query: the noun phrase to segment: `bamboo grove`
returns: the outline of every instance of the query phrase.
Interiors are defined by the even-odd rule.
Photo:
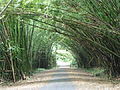
[[[55,43],[60,43],[64,46],[71,51],[77,63],[78,67],[83,68],[87,68],[100,67],[105,69],[105,73],[110,77],[118,77],[120,74],[120,31],[119,27],[120,27],[120,0],[43,0],[45,1],[39,0],[33,0],[35,1],[29,0],[16,0],[11,3],[0,16],[0,74],[0,78],[7,80],[11,80],[15,81],[21,79],[25,79],[25,76],[30,76],[33,70],[40,67],[45,68],[50,68],[56,65],[56,56],[52,47],[55,46]],[[6,4],[10,0],[6,0],[6,2],[2,3],[3,9]]]

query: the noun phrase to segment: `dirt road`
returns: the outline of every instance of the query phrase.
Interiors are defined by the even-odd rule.
[[[120,90],[120,86],[119,84],[115,85],[114,85],[107,81],[103,79],[94,77],[94,76],[89,73],[87,73],[81,70],[66,68],[59,68],[61,69],[57,69],[46,71],[45,71],[39,74],[35,74],[32,78],[32,79],[27,80],[16,84],[16,86],[0,88],[0,90]]]

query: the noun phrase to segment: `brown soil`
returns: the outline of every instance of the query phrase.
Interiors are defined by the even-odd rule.
[[[46,71],[39,73],[33,75],[30,79],[22,81],[20,81],[14,84],[14,86],[6,87],[0,87],[0,90],[120,90],[120,84],[113,84],[109,81],[101,78],[96,77],[89,73],[87,73],[81,70],[75,69],[63,68],[61,69],[57,69]],[[76,87],[74,89],[70,88],[70,86]],[[48,87],[48,89],[47,89],[44,87]],[[66,87],[68,88],[66,89],[65,89]],[[53,87],[58,87],[56,88]],[[64,86],[65,88],[63,89]],[[68,85],[68,87],[66,86]]]
[[[96,77],[90,73],[88,73],[82,70],[79,70],[75,69],[77,70],[73,70],[70,72],[74,75],[71,75],[68,77],[73,78],[73,81],[72,81],[76,86],[77,87],[76,90],[120,90],[120,84],[119,83],[115,84],[112,84],[114,83],[110,81],[110,80],[97,77]]]

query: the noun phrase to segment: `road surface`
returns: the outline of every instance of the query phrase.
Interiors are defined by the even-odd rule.
[[[120,90],[120,84],[115,85],[103,79],[95,77],[89,73],[87,73],[81,70],[75,69],[71,69],[67,67],[68,68],[64,67],[63,68],[55,69],[50,70],[46,71],[36,74],[30,79],[19,83],[14,85],[15,86],[7,87],[1,87],[0,90]]]

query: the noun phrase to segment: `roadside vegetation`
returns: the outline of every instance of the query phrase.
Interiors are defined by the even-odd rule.
[[[57,45],[59,44],[71,53],[74,58],[72,63],[79,68],[88,68],[86,69],[95,68],[100,68],[99,70],[103,69],[104,73],[110,78],[115,78],[120,76],[120,18],[120,0],[0,0],[0,80],[11,81],[15,82],[21,79],[26,79],[26,76],[31,76],[33,71],[39,68],[49,69],[56,66]]]

